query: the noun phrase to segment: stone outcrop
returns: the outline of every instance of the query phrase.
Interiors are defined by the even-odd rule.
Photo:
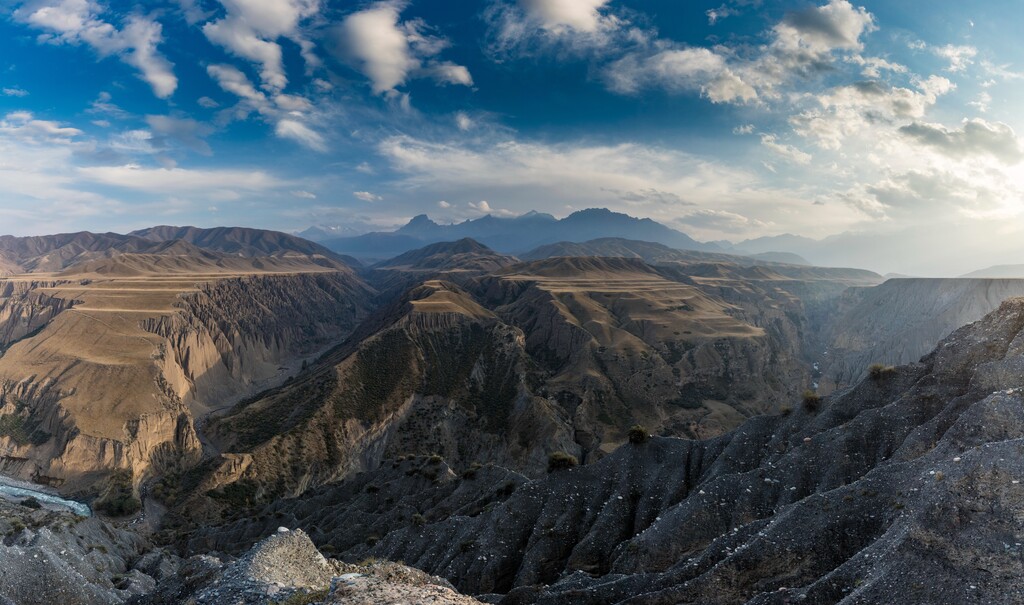
[[[866,376],[872,363],[890,366],[915,362],[930,351],[942,339],[959,327],[978,320],[995,309],[1008,298],[1024,296],[1024,280],[1008,279],[891,279],[874,288],[850,288],[838,301],[833,316],[823,326],[822,342],[826,348],[820,359],[822,392],[827,392],[854,384]]]

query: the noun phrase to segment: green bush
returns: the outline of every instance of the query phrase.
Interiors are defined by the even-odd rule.
[[[579,464],[578,459],[574,456],[563,451],[556,451],[549,455],[548,464],[548,472],[550,473],[555,471],[567,469],[575,467]]]
[[[815,392],[810,390],[805,390],[802,396],[803,405],[805,409],[812,412],[818,410],[821,404],[821,396]]]
[[[131,477],[128,471],[120,470],[110,476],[106,491],[98,501],[94,502],[93,506],[97,511],[112,517],[121,517],[136,514],[142,507],[142,503],[134,494],[134,490],[131,481]]]
[[[872,380],[879,381],[896,373],[895,367],[876,363],[871,365],[869,368],[869,375]]]
[[[630,428],[628,432],[628,438],[630,443],[636,445],[642,444],[649,440],[650,435],[648,431],[644,426],[637,424]]]

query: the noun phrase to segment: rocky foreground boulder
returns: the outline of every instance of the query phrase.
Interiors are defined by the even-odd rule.
[[[263,540],[236,561],[227,564],[208,556],[195,557],[184,564],[178,574],[162,582],[152,594],[130,600],[133,605],[154,605],[187,603],[195,605],[263,605],[271,603],[353,605],[387,605],[401,603],[430,603],[438,605],[469,605],[480,602],[459,594],[444,580],[398,564],[372,560],[356,566],[325,559],[303,531],[280,528],[275,534]]]
[[[310,530],[321,549],[335,549],[345,561],[374,557],[400,561],[447,579],[464,593],[498,604],[649,605],[687,603],[716,604],[1024,604],[1024,333],[1024,299],[1008,302],[982,320],[955,332],[919,363],[899,368],[880,368],[854,388],[822,401],[810,396],[779,415],[756,417],[731,433],[704,442],[653,437],[626,445],[595,464],[555,472],[540,481],[513,480],[500,472],[439,473],[422,483],[432,461],[408,460],[315,493],[315,507],[303,498],[283,501],[253,518],[196,531],[191,542],[195,547],[242,548],[267,530],[268,519],[282,519]],[[351,514],[356,528],[372,528],[374,535],[359,534],[358,541],[330,524],[340,514]]]

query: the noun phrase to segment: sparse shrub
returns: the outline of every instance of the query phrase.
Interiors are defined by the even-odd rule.
[[[308,592],[304,590],[294,593],[286,599],[282,601],[274,602],[275,605],[310,605],[314,603],[319,603],[325,600],[329,593],[329,588],[322,589]]]
[[[36,498],[32,497],[28,497],[20,502],[21,505],[28,508],[37,510],[43,507],[41,504]]]
[[[782,405],[779,410],[780,415],[785,416],[787,416],[791,414],[793,410],[792,406],[786,405]]]
[[[440,465],[443,461],[443,457],[438,454],[433,454],[428,458],[428,463],[432,465]]]
[[[459,548],[461,553],[466,553],[473,549],[476,545],[475,541],[469,540],[460,543]]]
[[[475,478],[479,469],[483,466],[477,462],[473,462],[468,468],[463,471],[462,475],[461,475],[463,479],[470,480]]]
[[[805,390],[802,396],[802,402],[805,409],[811,412],[817,411],[820,407],[822,397],[812,390]]]
[[[370,494],[374,494],[379,492],[380,488],[376,485],[370,484],[365,487],[365,491]]]
[[[364,540],[366,545],[371,547],[377,544],[380,538],[378,535],[369,535]]]
[[[135,496],[131,481],[131,477],[128,471],[120,470],[109,477],[107,488],[103,496],[94,503],[94,508],[101,513],[114,517],[122,517],[135,514],[142,508],[142,502]]]
[[[416,513],[411,517],[411,521],[414,525],[419,526],[424,526],[427,522],[426,518],[422,514]]]
[[[646,428],[638,423],[629,429],[628,434],[629,443],[636,445],[643,444],[649,439],[650,435]]]
[[[563,451],[556,451],[549,455],[548,464],[548,472],[550,473],[555,471],[567,469],[578,466],[579,463],[576,457]]]
[[[879,381],[892,375],[895,374],[896,370],[893,366],[885,366],[885,365],[876,363],[871,365],[869,368],[869,375],[872,380]]]

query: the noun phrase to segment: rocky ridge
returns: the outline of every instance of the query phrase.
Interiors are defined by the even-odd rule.
[[[428,490],[452,494],[452,479],[394,500],[391,508],[412,507],[417,511],[378,538],[353,545],[339,541],[343,559],[358,560],[371,556],[400,560],[447,579],[464,592],[505,604],[818,603],[840,604],[890,603],[894,594],[904,603],[1021,603],[1024,586],[1019,573],[1024,537],[1016,520],[1024,513],[1024,299],[1006,302],[981,321],[954,332],[922,361],[863,381],[853,389],[780,415],[757,417],[731,432],[705,442],[653,437],[626,445],[594,464],[553,473],[545,479],[511,485],[501,500],[480,508],[453,509],[446,497],[431,498]],[[375,514],[365,504],[385,491],[387,470],[378,470],[341,489],[321,493],[314,507],[364,511],[360,525],[372,525]],[[456,480],[466,502],[508,483],[498,474],[472,474]],[[232,535],[243,546],[259,525],[237,521],[222,533],[204,529],[205,540]],[[319,517],[298,514],[304,499],[274,504],[274,515],[302,523]],[[316,534],[322,548],[333,547],[330,531]]]

